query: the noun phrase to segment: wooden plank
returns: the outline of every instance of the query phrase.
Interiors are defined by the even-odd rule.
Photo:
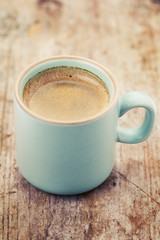
[[[43,239],[52,240],[84,240],[128,240],[135,239],[156,240],[160,239],[160,153],[159,149],[160,135],[160,108],[159,104],[160,100],[159,88],[160,84],[160,32],[159,28],[160,18],[160,5],[149,1],[99,0],[87,1],[61,0],[31,1],[17,0],[13,1],[1,0],[0,5],[0,127],[1,138],[0,147],[0,240],[39,240]],[[153,97],[157,107],[157,115],[156,124],[150,138],[146,141],[137,145],[117,144],[117,151],[114,168],[109,178],[98,188],[90,192],[75,196],[58,196],[42,192],[29,184],[19,173],[16,162],[13,114],[13,88],[17,74],[26,66],[36,60],[59,54],[70,54],[79,55],[91,58],[108,67],[116,77],[121,94],[133,90],[144,91]],[[135,109],[119,120],[119,124],[126,127],[133,127],[137,125],[143,120],[144,112],[140,109]]]

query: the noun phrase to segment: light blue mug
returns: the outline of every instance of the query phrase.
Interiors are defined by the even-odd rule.
[[[106,68],[95,62],[89,59],[73,56],[57,56],[39,61],[29,66],[19,77],[15,87],[14,108],[15,124],[16,144],[17,162],[21,173],[29,182],[38,188],[51,193],[66,195],[83,193],[96,187],[106,180],[112,170],[114,164],[115,148],[116,142],[131,143],[138,143],[145,140],[150,134],[155,120],[155,107],[154,103],[150,97],[144,93],[140,92],[129,92],[120,97],[118,95],[118,91],[116,83],[112,75]],[[106,107],[103,112],[82,121],[74,122],[56,122],[37,115],[27,108],[22,99],[23,88],[29,79],[39,72],[55,66],[71,66],[85,69],[99,76],[108,87],[110,94],[110,102]],[[119,117],[129,110],[137,107],[141,107],[145,108],[146,112],[144,121],[141,126],[131,129],[125,129],[118,126],[117,123]]]

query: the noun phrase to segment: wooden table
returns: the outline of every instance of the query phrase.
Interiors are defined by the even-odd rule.
[[[72,240],[132,240],[160,240],[160,124],[160,5],[150,0],[132,0],[128,1],[122,0],[82,0],[78,1],[74,0],[16,0],[12,1],[6,0],[0,0],[0,128],[1,132],[0,155],[0,240]],[[40,191],[28,183],[19,173],[16,162],[13,115],[13,90],[16,77],[24,67],[36,60],[60,54],[68,54],[84,56],[97,61],[108,67],[116,77],[121,94],[133,90],[143,91],[152,96],[157,106],[157,119],[153,132],[148,140],[140,144],[130,145],[118,143],[114,168],[109,178],[98,188],[87,193],[75,196],[57,196]],[[122,126],[131,127],[138,125],[143,119],[144,113],[143,109],[135,109],[124,116],[119,122]]]

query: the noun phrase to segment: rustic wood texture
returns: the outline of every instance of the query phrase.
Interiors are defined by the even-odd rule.
[[[128,1],[122,0],[82,0],[78,1],[72,0],[0,0],[0,133],[1,137],[0,146],[0,240],[72,240],[139,240],[160,240],[160,117],[160,8],[159,1],[143,0],[132,0]],[[157,105],[157,120],[151,136],[147,141],[135,145],[117,144],[117,151],[114,168],[109,178],[98,188],[85,194],[74,196],[57,196],[40,191],[28,183],[19,173],[16,162],[13,114],[13,90],[16,77],[24,67],[36,60],[59,54],[68,54],[84,56],[96,60],[109,68],[117,79],[121,94],[133,90],[143,91],[151,95]],[[135,126],[142,121],[144,113],[142,109],[135,109],[124,116],[119,122],[122,126],[131,127]]]

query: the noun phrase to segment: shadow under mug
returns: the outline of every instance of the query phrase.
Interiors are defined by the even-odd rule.
[[[17,163],[21,173],[29,182],[38,188],[45,191],[56,194],[69,195],[82,193],[90,190],[96,187],[106,180],[113,168],[116,142],[131,143],[138,143],[145,140],[150,134],[155,120],[155,105],[151,97],[141,92],[129,92],[120,97],[118,95],[118,91],[116,83],[111,73],[106,68],[95,62],[89,59],[75,56],[58,56],[39,61],[29,66],[21,73],[15,86],[14,103],[16,146]],[[75,122],[56,122],[37,115],[27,108],[23,102],[22,98],[23,88],[29,79],[39,72],[55,66],[71,66],[85,69],[99,76],[108,87],[110,94],[110,101],[103,112],[97,114],[90,118]],[[125,129],[118,126],[117,123],[119,117],[129,110],[136,107],[141,107],[145,108],[145,117],[141,126],[130,129]]]

